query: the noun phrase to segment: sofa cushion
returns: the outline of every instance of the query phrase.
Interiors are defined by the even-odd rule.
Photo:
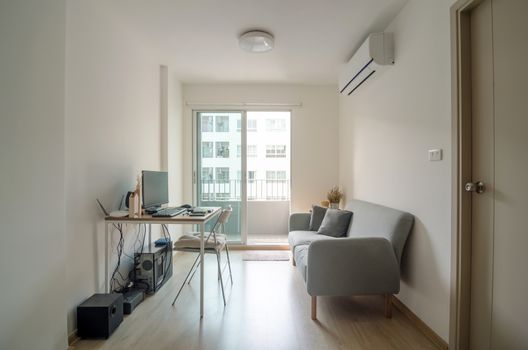
[[[313,205],[312,208],[310,220],[309,229],[311,231],[318,231],[325,216],[326,212],[328,208],[320,207],[322,206]]]
[[[316,233],[320,234],[335,237],[342,237],[346,235],[349,228],[350,222],[353,214],[351,211],[335,209],[328,209],[326,213],[319,229]]]
[[[290,248],[293,253],[297,246],[302,245],[309,244],[314,241],[324,239],[335,239],[332,237],[323,235],[319,235],[316,231],[291,231],[288,236],[288,240]]]

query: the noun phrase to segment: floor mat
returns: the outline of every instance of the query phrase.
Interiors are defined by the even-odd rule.
[[[289,251],[253,251],[249,252],[243,253],[242,260],[247,261],[290,261],[290,255]]]

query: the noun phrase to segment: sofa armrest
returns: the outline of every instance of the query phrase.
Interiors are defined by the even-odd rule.
[[[309,230],[310,221],[311,215],[310,213],[294,213],[290,215],[289,222],[289,232],[294,231]]]
[[[312,242],[309,247],[307,261],[306,283],[308,293],[313,296],[321,295],[340,296],[363,294],[394,294],[399,292],[400,284],[400,269],[392,245],[387,239],[379,237],[359,237],[355,238],[343,238],[331,240],[321,240]]]

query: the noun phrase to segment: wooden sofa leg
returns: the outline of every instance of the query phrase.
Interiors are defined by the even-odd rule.
[[[296,266],[295,258],[294,257],[292,253],[292,265],[295,266]]]
[[[311,318],[312,320],[316,320],[317,318],[317,296],[312,296],[311,299]]]
[[[391,317],[392,319],[392,295],[390,294],[385,294],[385,317],[390,319]]]

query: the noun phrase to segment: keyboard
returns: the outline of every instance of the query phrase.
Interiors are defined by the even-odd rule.
[[[152,214],[153,217],[173,217],[181,214],[186,212],[187,210],[188,209],[177,207],[170,207],[166,208],[163,208]]]

